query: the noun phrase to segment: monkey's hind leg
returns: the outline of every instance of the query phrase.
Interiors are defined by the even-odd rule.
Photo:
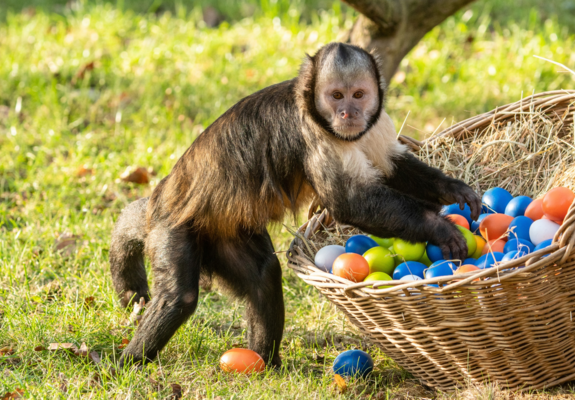
[[[122,212],[115,225],[112,235],[109,256],[110,266],[114,288],[120,297],[121,305],[125,308],[132,303],[138,302],[141,296],[148,302],[150,298],[144,262],[144,252],[146,209],[149,198],[143,198],[128,205]]]

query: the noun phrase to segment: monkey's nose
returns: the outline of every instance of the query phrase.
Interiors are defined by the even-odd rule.
[[[350,116],[349,115],[346,111],[342,111],[340,114],[340,116],[342,119],[346,119]]]

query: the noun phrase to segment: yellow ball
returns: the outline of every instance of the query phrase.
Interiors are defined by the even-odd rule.
[[[481,257],[483,249],[486,244],[486,242],[481,236],[475,235],[474,234],[474,239],[476,242],[476,249],[472,256],[470,257],[477,259]]]
[[[477,243],[472,232],[467,229],[463,227],[458,225],[457,227],[463,235],[467,244],[468,250],[467,256],[470,257],[475,253],[477,247]]]

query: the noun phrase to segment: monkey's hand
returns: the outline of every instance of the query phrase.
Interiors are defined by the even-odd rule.
[[[481,212],[481,205],[482,207],[481,199],[477,193],[462,181],[455,179],[451,179],[444,187],[441,193],[440,200],[441,204],[448,205],[458,203],[462,211],[464,209],[465,203],[469,204],[471,211],[471,218],[476,221]]]
[[[428,214],[428,218],[430,230],[429,234],[430,242],[440,247],[443,257],[447,260],[451,258],[456,259],[463,260],[467,258],[468,249],[467,244],[462,234],[455,225],[440,215],[430,213],[431,215]]]

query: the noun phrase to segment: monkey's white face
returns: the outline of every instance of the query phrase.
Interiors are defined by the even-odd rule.
[[[376,113],[379,104],[378,87],[373,75],[364,73],[353,77],[331,76],[321,80],[316,87],[316,106],[318,111],[328,122],[336,133],[342,137],[351,139],[365,130],[371,117]]]

